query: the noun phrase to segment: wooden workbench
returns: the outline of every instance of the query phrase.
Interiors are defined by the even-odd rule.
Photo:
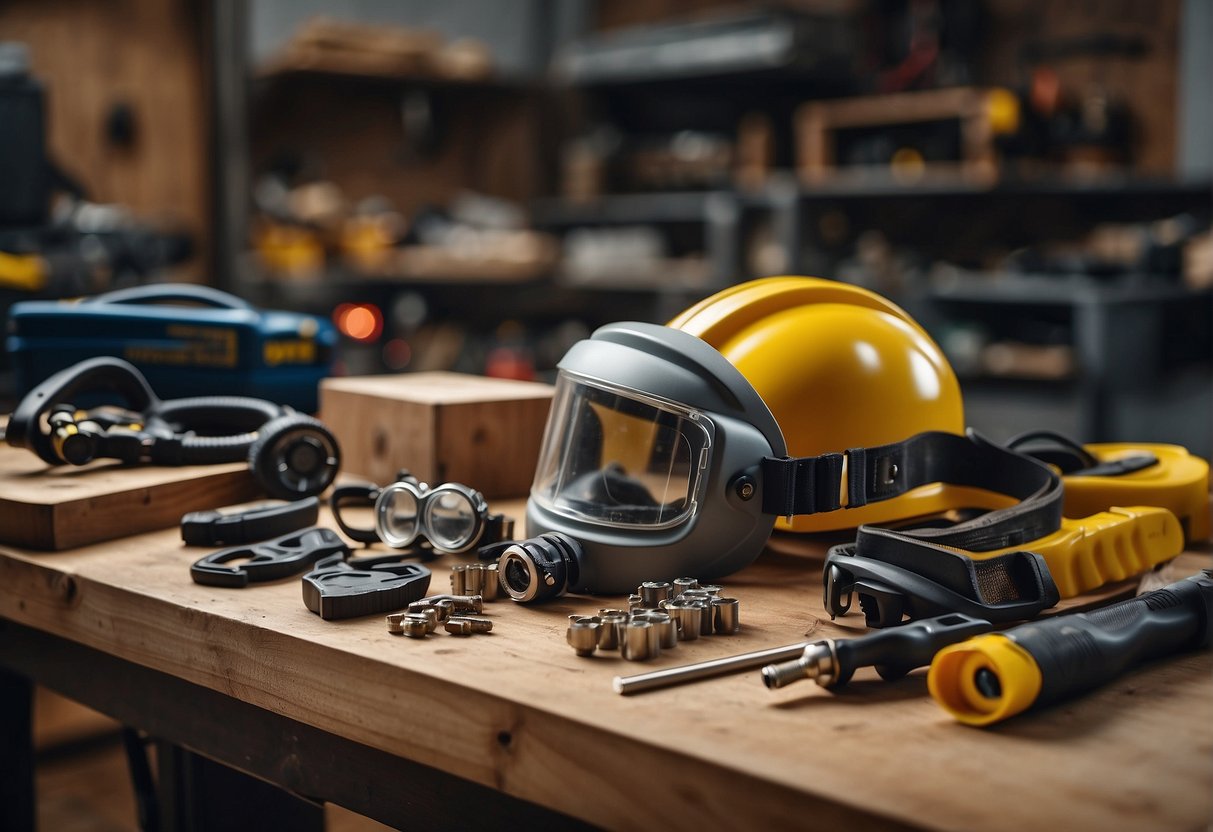
[[[326,623],[303,607],[298,579],[228,591],[192,584],[187,567],[203,552],[182,546],[173,528],[57,554],[0,548],[0,664],[87,701],[140,728],[162,733],[217,759],[313,798],[332,800],[396,824],[421,817],[427,772],[451,774],[482,798],[502,793],[559,813],[536,825],[560,826],[561,815],[609,828],[747,829],[917,827],[947,829],[1191,829],[1207,825],[1213,812],[1213,664],[1208,653],[1172,658],[1141,669],[1085,698],[980,731],[954,723],[929,698],[922,673],[887,685],[865,670],[847,690],[834,695],[807,681],[772,693],[755,672],[626,698],[612,692],[612,677],[818,637],[856,635],[864,628],[858,612],[832,623],[822,610],[819,560],[768,551],[755,565],[723,582],[741,602],[742,633],[682,643],[652,663],[628,663],[612,653],[581,659],[565,644],[566,615],[619,604],[570,596],[540,607],[521,607],[504,598],[485,608],[496,623],[492,635],[460,638],[439,632],[421,641],[389,635],[381,616]],[[464,826],[473,804],[446,792],[433,792],[451,827]],[[306,749],[311,735],[338,739],[365,763]],[[1171,568],[1176,580],[1210,564],[1207,551],[1185,554]],[[397,761],[412,773],[389,789],[373,787],[374,774]],[[500,827],[526,820],[525,803],[501,803]],[[447,591],[447,563],[436,563],[432,591]],[[119,667],[87,679],[92,662]],[[192,718],[166,717],[185,700]],[[258,734],[257,725],[284,732],[280,740]],[[500,506],[521,517],[521,503]]]

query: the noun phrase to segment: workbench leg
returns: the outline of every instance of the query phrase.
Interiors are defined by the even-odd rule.
[[[32,717],[33,683],[27,678],[0,668],[0,829],[18,832],[32,832],[36,826],[36,802],[34,772],[34,754],[32,736]]]
[[[166,742],[156,742],[159,776],[159,805],[161,813],[160,828],[166,832],[262,832],[269,829],[289,829],[293,832],[324,832],[324,813],[322,805],[303,799],[263,781]]]

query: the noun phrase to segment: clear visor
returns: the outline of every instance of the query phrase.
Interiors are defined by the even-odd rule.
[[[692,516],[699,505],[714,429],[708,417],[688,407],[561,371],[558,381],[531,496],[544,507],[559,514],[608,526],[662,528],[678,525]]]

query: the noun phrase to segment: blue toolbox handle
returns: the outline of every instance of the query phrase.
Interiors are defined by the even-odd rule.
[[[181,301],[198,303],[221,308],[245,310],[254,309],[250,303],[234,295],[207,286],[187,284],[148,284],[109,292],[83,299],[80,303],[146,304],[169,301]]]

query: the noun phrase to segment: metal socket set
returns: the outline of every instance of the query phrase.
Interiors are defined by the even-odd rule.
[[[619,650],[626,660],[639,661],[655,658],[663,651],[676,647],[679,641],[695,640],[701,636],[736,634],[740,628],[738,599],[722,597],[723,588],[715,585],[701,585],[695,578],[679,578],[672,582],[644,582],[628,600],[628,609],[600,609],[597,615],[570,615],[566,639],[579,656],[591,656],[597,650],[610,651]]]
[[[500,587],[498,562],[478,563],[458,564],[451,567],[450,581],[452,594],[457,596],[470,595],[480,595],[486,603],[497,599]]]
[[[427,597],[411,603],[405,612],[389,614],[386,619],[389,633],[407,636],[413,638],[422,638],[436,631],[440,623],[449,634],[463,636],[491,632],[492,620],[476,616],[483,611],[483,597],[478,594],[446,594]]]

